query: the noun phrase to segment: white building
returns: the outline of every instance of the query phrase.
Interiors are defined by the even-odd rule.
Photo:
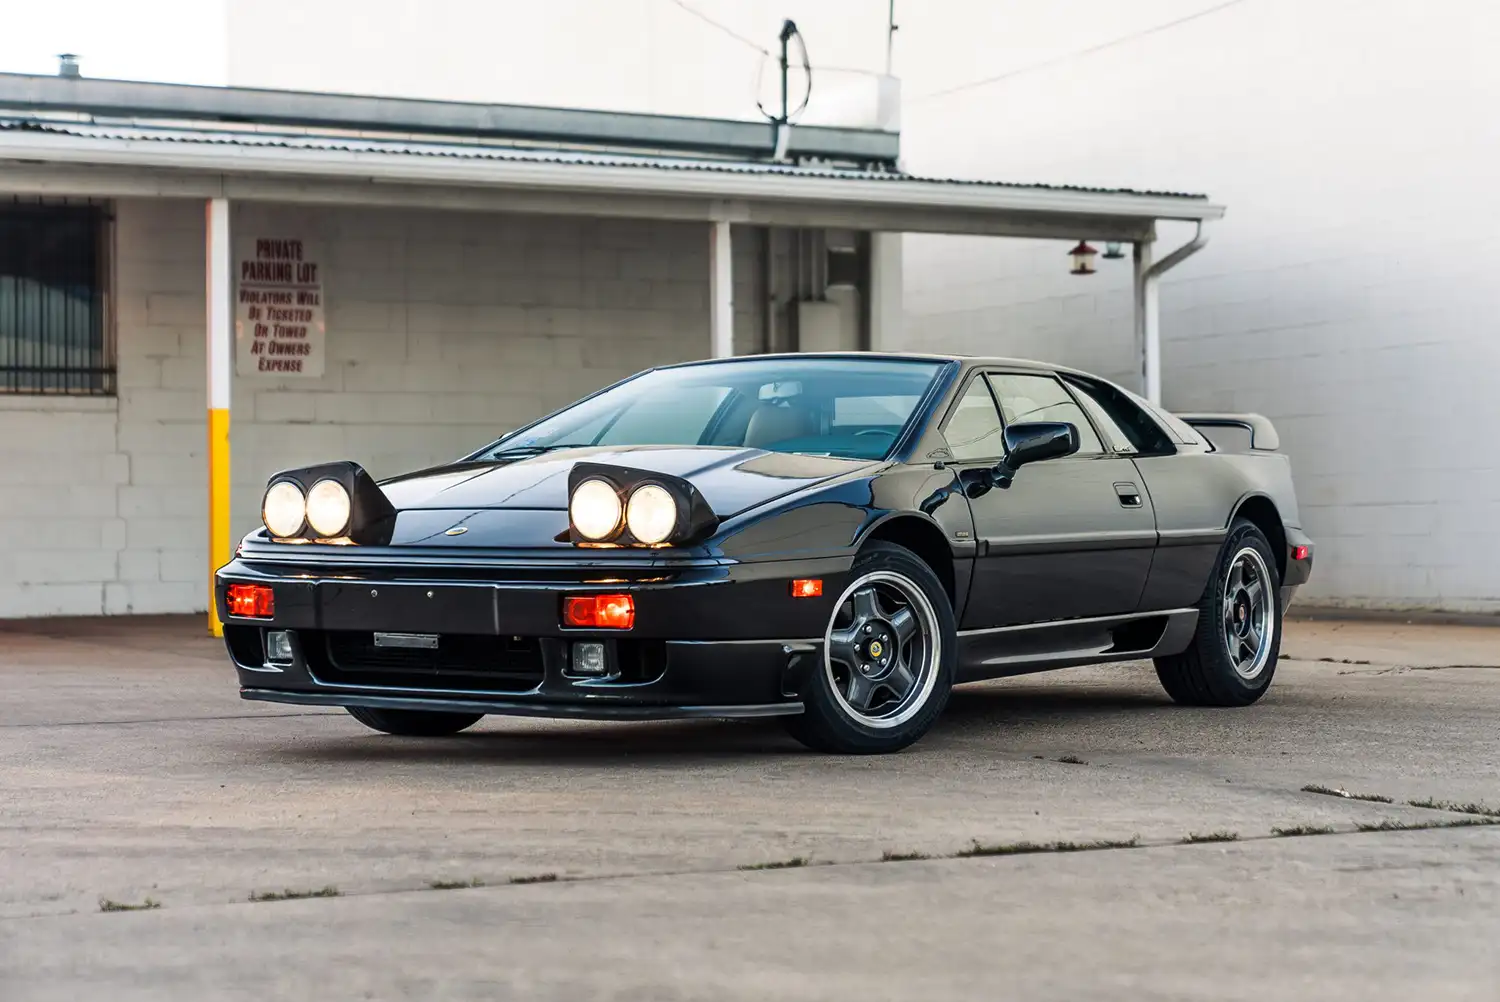
[[[1500,213],[1499,63],[1500,7],[1471,0],[1239,0],[1061,0],[1024,4],[897,0],[893,68],[902,85],[903,166],[918,174],[1210,192],[1231,209],[1205,249],[1163,281],[1163,402],[1173,409],[1257,410],[1274,418],[1295,464],[1306,528],[1319,542],[1319,565],[1304,602],[1500,612],[1500,440],[1483,431],[1500,425],[1500,328],[1485,253]],[[228,79],[237,84],[386,90],[460,99],[515,100],[682,114],[754,117],[757,70],[768,102],[776,73],[748,41],[772,50],[781,17],[795,18],[812,54],[816,119],[869,123],[875,118],[872,76],[886,70],[888,3],[859,0],[641,0],[520,5],[451,0],[440,11],[386,0],[229,0]],[[1098,276],[1072,279],[1062,265],[1067,244],[926,237],[905,238],[906,345],[1038,357],[1092,369],[1138,387],[1138,353],[1130,335],[1130,261],[1102,262]],[[274,59],[258,56],[264,24],[281,22]],[[1192,235],[1163,227],[1162,251]]]
[[[890,132],[796,126],[783,141],[790,157],[817,159],[809,166],[769,162],[776,135],[766,124],[0,74],[0,548],[0,615],[174,612],[206,608],[210,568],[228,561],[233,540],[256,525],[263,485],[276,470],[336,458],[356,459],[378,477],[453,460],[519,424],[644,367],[698,357],[780,349],[856,348],[886,343],[900,310],[899,232],[963,233],[1056,239],[1081,227],[1127,241],[1147,240],[1159,219],[1216,219],[1223,211],[1203,198],[926,180],[892,172],[898,137]]]
[[[1072,1],[1025,5],[898,2],[893,46],[884,3],[849,0],[565,0],[542,6],[455,0],[424,6],[389,0],[225,0],[225,78],[229,84],[748,119],[776,100],[773,49],[782,16],[797,20],[814,66],[807,123],[893,125],[877,85],[891,51],[900,86],[901,166],[915,174],[1210,192],[1233,211],[1210,227],[1208,247],[1163,280],[1162,395],[1169,409],[1257,410],[1275,419],[1296,468],[1305,525],[1321,547],[1308,602],[1500,611],[1500,446],[1479,431],[1495,424],[1499,330],[1481,272],[1485,223],[1499,218],[1500,127],[1490,112],[1500,81],[1485,44],[1500,33],[1500,14],[1487,4],[1390,0]],[[493,430],[646,363],[708,353],[707,210],[689,220],[460,215],[369,204],[345,191],[339,203],[251,198],[234,212],[234,230],[305,231],[328,261],[327,362],[320,379],[270,387],[243,376],[234,383],[234,528],[253,522],[253,496],[271,467],[339,454],[368,458],[378,473],[454,455]],[[204,513],[202,204],[158,188],[137,199],[109,193],[117,252],[108,312],[118,334],[118,395],[46,399],[0,398],[0,432],[29,456],[0,474],[0,615],[202,608]],[[867,319],[828,335],[880,345],[1045,357],[1141,385],[1141,346],[1133,331],[1130,249],[1087,279],[1068,276],[1063,251],[1079,237],[1104,247],[1105,229],[1078,226],[1049,240],[937,235],[853,239],[882,225],[847,213],[832,222],[783,218],[776,259],[802,276],[783,270],[769,324],[754,282],[764,253],[749,226],[735,228],[736,349],[796,345],[790,300],[831,298]],[[807,263],[826,260],[815,241],[865,248],[868,308],[830,297]],[[651,312],[624,342],[598,337],[617,308]],[[1192,225],[1161,225],[1156,258],[1192,236]],[[37,460],[67,446],[85,457],[73,471]],[[887,216],[891,230],[963,230],[953,216],[917,227]],[[404,351],[399,367],[363,353]],[[794,99],[806,83],[793,66]]]

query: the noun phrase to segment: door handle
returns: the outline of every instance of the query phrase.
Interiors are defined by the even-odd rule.
[[[1118,482],[1113,485],[1119,501],[1123,507],[1134,508],[1142,507],[1143,503],[1139,489],[1136,484],[1129,482]]]

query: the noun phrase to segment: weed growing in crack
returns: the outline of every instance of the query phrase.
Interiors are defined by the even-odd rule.
[[[161,908],[161,903],[147,896],[142,903],[138,904],[125,903],[102,897],[99,902],[99,911],[106,913],[142,911],[155,910]]]
[[[900,862],[909,861],[926,860],[932,858],[927,854],[919,852],[900,853],[887,850],[882,855],[882,862]]]
[[[739,870],[747,871],[768,870],[803,867],[807,865],[809,861],[807,857],[793,857],[786,860],[740,865]]]
[[[468,880],[448,881],[438,880],[429,882],[429,888],[433,890],[447,890],[484,887],[485,883],[477,878],[472,878]]]
[[[1274,827],[1270,830],[1272,835],[1278,837],[1294,837],[1331,834],[1335,832],[1335,827],[1328,825],[1309,825]]]
[[[1111,840],[1103,839],[1084,842],[1058,841],[1046,843],[1035,843],[1027,841],[987,845],[975,840],[970,848],[953,854],[957,858],[964,858],[1042,853],[1060,853],[1132,848],[1140,845],[1139,835],[1127,840]]]
[[[1239,837],[1238,833],[1225,830],[1219,830],[1211,832],[1203,833],[1192,832],[1180,840],[1180,844],[1216,843],[1237,841]]]
[[[1318,784],[1309,784],[1302,787],[1301,791],[1342,798],[1369,802],[1389,804],[1393,802],[1392,797],[1376,794],[1366,794],[1352,793],[1342,789],[1329,787]]]
[[[1087,765],[1089,763],[1074,755],[1069,754],[1058,757],[1056,761],[1060,763],[1067,764]]]
[[[332,885],[328,885],[322,888],[313,890],[300,890],[285,889],[281,891],[252,892],[249,897],[250,902],[265,902],[338,897],[341,893],[337,887]]]
[[[555,882],[559,880],[557,873],[546,873],[537,875],[512,877],[508,882],[513,885],[523,885]]]
[[[1420,821],[1384,820],[1372,823],[1361,823],[1357,827],[1360,832],[1402,831],[1484,826],[1500,824],[1500,819],[1473,817]]]
[[[1429,798],[1422,800],[1407,800],[1408,805],[1414,807],[1468,814],[1492,818],[1500,818],[1500,809],[1474,802],[1463,804],[1456,802]]]
[[[974,840],[971,848],[954,853],[955,857],[963,858],[1048,852],[1052,850],[1050,845],[1024,841],[1009,843],[986,845]]]

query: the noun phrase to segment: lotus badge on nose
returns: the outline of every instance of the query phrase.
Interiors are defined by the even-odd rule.
[[[459,525],[446,530],[445,535],[450,536],[458,536],[466,533],[469,529],[465,526]]]

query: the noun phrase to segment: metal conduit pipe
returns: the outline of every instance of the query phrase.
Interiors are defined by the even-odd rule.
[[[1203,248],[1209,240],[1204,221],[1198,220],[1193,238],[1153,264],[1151,242],[1139,241],[1134,243],[1134,319],[1136,339],[1141,355],[1142,394],[1153,404],[1161,405],[1161,381],[1159,283],[1160,276]]]

